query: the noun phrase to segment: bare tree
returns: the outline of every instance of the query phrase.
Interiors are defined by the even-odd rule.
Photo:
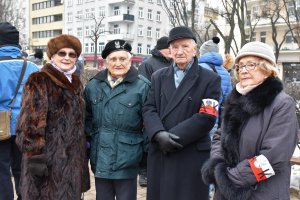
[[[282,17],[285,21],[295,42],[297,43],[299,48],[300,48],[300,22],[299,17],[300,14],[296,6],[296,1],[294,0],[283,0],[284,4],[285,12],[286,15]],[[289,5],[293,5],[291,7],[294,9],[290,10],[289,9]]]
[[[19,31],[23,29],[24,27],[24,14],[22,9],[22,5],[23,1],[18,1],[4,0],[0,0],[0,22],[8,22],[15,26]]]
[[[180,26],[185,26],[191,28],[191,29],[196,35],[198,41],[199,41],[198,45],[202,44],[206,40],[211,37],[209,36],[212,31],[210,31],[211,29],[211,24],[206,24],[201,28],[195,26],[196,22],[197,14],[196,9],[199,4],[201,0],[191,0],[189,3],[192,5],[188,6],[188,1],[184,0],[162,0],[162,2],[164,9],[168,16],[170,22],[173,27]]]
[[[94,43],[95,48],[94,55],[93,66],[94,68],[98,67],[98,61],[97,56],[98,52],[97,43],[98,45],[98,40],[100,36],[103,32],[101,29],[102,22],[105,17],[104,16],[100,16],[98,19],[93,15],[92,14],[92,19],[94,22],[94,28],[95,29],[91,30],[91,35],[89,37]],[[104,32],[106,32],[105,30]]]

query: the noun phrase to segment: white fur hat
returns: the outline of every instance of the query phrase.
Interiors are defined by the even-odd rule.
[[[247,56],[255,56],[263,58],[267,60],[275,66],[276,66],[276,61],[274,53],[271,47],[268,45],[264,43],[257,41],[253,42],[250,42],[246,44],[242,47],[238,53],[236,58],[235,63],[238,63],[241,58]]]

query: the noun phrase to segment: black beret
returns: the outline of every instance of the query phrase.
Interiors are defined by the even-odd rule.
[[[104,50],[102,52],[102,58],[106,59],[107,56],[111,53],[117,51],[124,51],[131,52],[132,48],[130,44],[125,41],[120,39],[116,39],[111,41],[106,44]]]
[[[197,41],[195,35],[190,28],[189,28],[185,26],[180,26],[178,27],[174,27],[174,28],[170,30],[169,34],[169,38],[168,43],[169,44],[173,41],[178,39],[185,38],[190,38],[194,40],[196,43]]]
[[[168,41],[168,37],[165,36],[160,38],[157,40],[156,48],[157,50],[166,49],[169,47]]]
[[[21,46],[19,44],[19,31],[15,28],[17,27],[12,26],[10,23],[6,22],[1,22],[0,25],[0,46],[2,46],[11,45],[16,46],[21,49]]]

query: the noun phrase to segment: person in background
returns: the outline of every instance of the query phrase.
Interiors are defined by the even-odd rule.
[[[16,129],[16,133],[17,137],[16,142],[23,154],[21,182],[20,188],[23,200],[43,199],[52,200],[80,200],[83,193],[90,188],[88,162],[86,155],[86,140],[84,132],[84,122],[85,104],[83,96],[83,87],[78,76],[72,74],[76,71],[75,63],[78,57],[81,53],[81,44],[78,38],[71,35],[62,34],[49,40],[47,47],[47,55],[50,61],[42,67],[41,71],[31,75],[25,83],[21,109]]]
[[[211,157],[205,164],[202,169],[202,173],[203,179],[207,184],[211,183],[215,184],[216,191],[214,195],[214,200],[231,200],[286,199],[290,199],[290,178],[291,172],[290,159],[295,149],[297,138],[298,124],[295,109],[295,103],[292,97],[288,96],[283,90],[283,85],[281,81],[278,77],[278,73],[275,56],[272,48],[266,44],[261,42],[249,42],[242,47],[238,53],[235,62],[235,73],[239,82],[229,95],[226,100],[224,112],[224,116],[221,129],[215,133],[212,143]]]
[[[171,56],[170,53],[168,41],[168,37],[165,36],[158,39],[155,47],[151,52],[152,56],[148,59],[144,60],[138,68],[138,72],[149,80],[151,81],[151,75],[157,70],[162,68],[171,66],[172,62]]]
[[[28,62],[27,64],[25,73],[15,99],[15,101],[11,110],[12,114],[10,123],[11,137],[6,140],[0,141],[0,184],[1,182],[0,191],[0,200],[14,200],[14,194],[11,176],[11,172],[13,176],[15,184],[15,189],[18,200],[22,200],[19,189],[19,183],[21,171],[21,161],[22,155],[15,142],[16,138],[15,133],[15,126],[20,110],[21,97],[23,93],[23,87],[30,74],[39,70],[39,69],[35,64]],[[19,44],[19,32],[14,26],[7,22],[1,22],[0,25],[0,93],[0,111],[8,110],[16,92],[17,85],[23,66],[24,61],[21,55],[21,48]]]
[[[235,59],[234,58],[231,54],[225,54],[223,60],[223,66],[229,73],[233,70],[232,69],[234,66]]]
[[[139,74],[143,75],[144,76],[149,80],[151,81],[151,75],[156,71],[162,68],[171,66],[172,62],[170,53],[168,41],[168,37],[165,36],[158,39],[155,47],[151,52],[152,56],[141,63],[141,64],[138,69]],[[139,185],[143,187],[147,187],[147,159],[148,143],[148,139],[146,138],[145,140],[147,144],[145,145],[146,147],[141,164],[140,170],[139,173]]]
[[[216,73],[198,66],[196,37],[192,31],[187,27],[182,26],[171,29],[169,36],[170,51],[174,62],[170,67],[161,69],[153,73],[151,81],[151,88],[146,102],[143,108],[143,115],[145,131],[150,141],[149,146],[147,172],[147,200],[208,200],[208,187],[202,182],[200,170],[204,162],[209,158],[210,148],[210,141],[209,132],[215,124],[218,110],[218,101],[220,97],[220,78]]]
[[[221,93],[219,101],[219,111],[215,126],[213,126],[215,127],[211,130],[210,135],[212,139],[213,135],[217,129],[221,124],[222,111],[223,107],[223,103],[230,92],[231,92],[232,88],[231,80],[230,75],[226,69],[222,66],[223,62],[223,58],[219,52],[219,48],[218,44],[221,40],[217,37],[213,37],[212,40],[209,40],[203,43],[200,48],[200,57],[198,61],[200,66],[213,71],[218,74],[221,78]]]
[[[86,103],[86,109],[85,132],[90,141],[91,149],[90,158],[91,168],[95,176],[96,196],[96,200],[137,200],[137,177],[139,166],[143,153],[143,144],[144,140],[143,131],[142,108],[146,99],[150,85],[150,82],[144,77],[138,74],[137,69],[131,65],[132,54],[130,53],[132,48],[129,43],[118,38],[107,43],[102,53],[102,58],[105,58],[106,69],[99,72],[87,85],[84,92]]]
[[[30,61],[41,67],[42,67],[43,63],[43,53],[42,49],[36,49],[34,54],[32,55],[34,56],[29,56],[28,59],[28,61]]]

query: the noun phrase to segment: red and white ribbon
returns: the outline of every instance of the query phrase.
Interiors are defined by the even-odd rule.
[[[267,158],[263,155],[258,155],[260,156],[256,156],[250,159],[248,159],[248,161],[252,170],[252,171],[255,176],[257,181],[260,182],[269,178],[274,175],[275,175],[275,173]]]
[[[213,116],[216,117],[218,116],[218,106],[219,104],[217,100],[211,99],[203,99],[202,102],[202,104],[199,110],[199,113],[205,113]]]

